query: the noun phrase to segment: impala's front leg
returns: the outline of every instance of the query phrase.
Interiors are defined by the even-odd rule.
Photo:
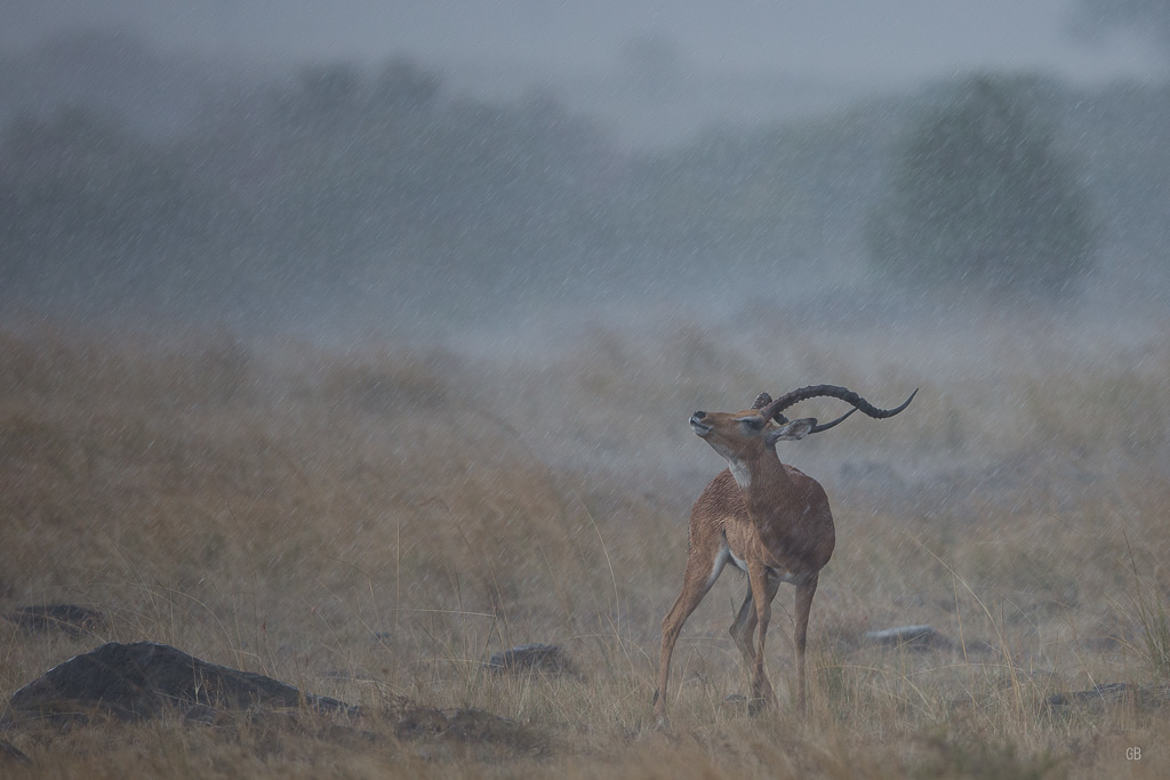
[[[662,729],[667,726],[666,696],[673,650],[684,623],[701,601],[719,576],[726,562],[725,548],[721,549],[718,545],[719,536],[695,534],[698,538],[694,540],[689,552],[682,590],[671,609],[663,619],[658,684],[653,696],[653,703],[658,725]]]
[[[749,584],[755,605],[759,636],[754,661],[751,702],[748,707],[755,712],[762,706],[775,706],[774,693],[766,675],[764,666],[765,658],[764,652],[766,635],[770,619],[771,607],[771,599],[768,592],[767,569],[762,563],[749,562],[748,567]]]

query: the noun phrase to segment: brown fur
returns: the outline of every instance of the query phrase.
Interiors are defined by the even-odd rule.
[[[752,675],[753,702],[774,703],[774,695],[764,670],[764,642],[770,615],[770,604],[782,580],[796,584],[795,639],[799,708],[805,709],[805,651],[807,624],[820,569],[830,560],[835,543],[835,532],[827,497],[821,485],[797,469],[781,463],[765,435],[779,433],[779,428],[762,426],[757,430],[741,422],[756,413],[750,411],[702,415],[702,420],[711,430],[700,434],[715,450],[751,476],[747,490],[740,487],[730,470],[724,470],[710,482],[694,504],[690,519],[688,556],[681,593],[663,621],[656,713],[663,724],[667,716],[665,703],[671,656],[683,624],[714,583],[725,548],[748,567],[749,590],[730,630]],[[758,624],[760,630],[756,647],[751,643]],[[782,438],[801,438],[802,433]]]

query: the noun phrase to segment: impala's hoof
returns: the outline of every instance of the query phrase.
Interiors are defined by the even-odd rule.
[[[670,725],[668,717],[664,714],[657,717],[654,727],[655,731],[664,732],[670,730]]]

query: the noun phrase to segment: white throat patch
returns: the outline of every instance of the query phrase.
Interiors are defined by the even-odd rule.
[[[747,490],[750,488],[751,480],[750,470],[744,462],[733,459],[728,459],[729,468],[736,482],[742,490]]]

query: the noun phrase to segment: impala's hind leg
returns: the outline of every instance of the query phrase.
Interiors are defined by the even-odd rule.
[[[749,585],[745,598],[729,631],[743,657],[745,665],[749,673],[753,670],[755,660],[755,651],[752,644],[753,635],[757,624],[757,618],[751,589]],[[765,596],[770,601],[774,598],[781,582],[777,579],[769,578],[766,589]]]
[[[699,549],[693,546],[689,554],[682,589],[674,604],[663,620],[658,685],[654,695],[655,712],[660,727],[666,724],[666,695],[672,652],[685,621],[698,605],[717,579],[727,561],[726,547]]]
[[[752,647],[752,637],[756,632],[756,601],[752,598],[750,585],[748,585],[748,595],[744,595],[743,602],[728,632],[743,658],[744,668],[750,677],[755,674],[756,664],[756,649]],[[770,603],[775,597],[781,582],[777,579],[769,578],[764,589],[764,598]],[[759,710],[759,699],[749,699],[749,710],[755,712]]]
[[[798,681],[798,707],[800,712],[804,713],[807,707],[806,696],[805,655],[807,632],[807,626],[812,603],[818,584],[818,576],[814,573],[809,579],[797,585],[795,600],[795,619],[794,640]]]

